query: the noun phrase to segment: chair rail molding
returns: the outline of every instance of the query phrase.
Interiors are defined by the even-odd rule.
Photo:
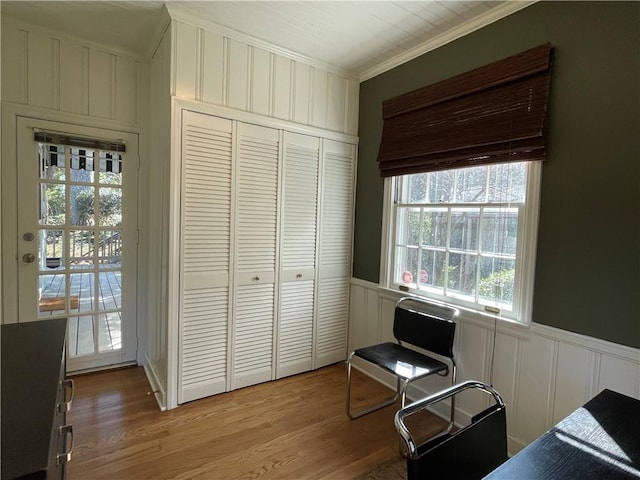
[[[633,348],[535,323],[528,326],[513,325],[463,312],[458,319],[458,330],[455,345],[458,368],[458,381],[477,380],[491,384],[501,393],[507,406],[509,454],[516,453],[574,410],[606,388],[640,399],[640,350]],[[349,350],[392,339],[393,311],[395,303],[404,293],[382,288],[377,284],[352,277],[350,292],[350,323]],[[456,417],[463,426],[470,421],[470,413],[489,405],[488,398],[463,397],[456,401]],[[418,399],[448,387],[447,379],[429,377],[416,382],[416,387],[408,393],[411,398]],[[364,372],[393,388],[395,383],[391,375],[369,369]],[[450,405],[443,403],[435,412],[446,418]]]

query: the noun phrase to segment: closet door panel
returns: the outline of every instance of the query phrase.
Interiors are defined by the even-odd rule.
[[[280,259],[281,274],[280,311],[278,326],[277,368],[276,373],[277,378],[311,370],[313,362],[313,341],[315,278],[317,231],[317,200],[320,141],[319,137],[284,132],[281,226]]]
[[[281,287],[281,296],[279,326],[277,377],[279,378],[311,370],[313,358],[312,354],[313,342],[314,296],[314,280],[307,280],[303,281],[284,282]]]
[[[275,272],[276,251],[278,176],[279,146],[279,134],[278,130],[258,126],[238,123],[237,194],[237,272]]]
[[[180,334],[179,403],[226,391],[227,351],[228,336],[231,208],[232,121],[192,112],[184,111],[182,125],[181,286],[179,330]]]
[[[279,130],[242,123],[237,124],[236,232],[235,309],[234,318],[232,388],[239,388],[273,379],[275,288],[279,158]]]
[[[272,380],[272,360],[273,340],[274,284],[268,284],[239,286],[236,290],[234,352],[234,389]]]
[[[318,295],[318,322],[316,340],[316,359],[315,368],[317,368],[345,360],[347,355],[348,303],[349,281],[348,277],[320,279]]]
[[[315,368],[344,360],[347,353],[348,297],[348,285],[351,269],[353,198],[353,175],[355,159],[355,145],[324,139],[323,146],[321,209],[319,260],[320,266],[318,292],[317,327],[315,358]]]

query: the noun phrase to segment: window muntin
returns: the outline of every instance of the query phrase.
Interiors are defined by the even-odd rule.
[[[464,307],[482,311],[487,307],[499,308],[501,317],[519,321],[527,321],[523,316],[522,305],[523,257],[532,253],[526,251],[523,224],[527,216],[526,192],[531,188],[527,183],[530,179],[529,171],[532,164],[522,163],[499,164],[394,177],[391,241],[389,283],[392,287],[406,286],[412,293],[423,294]]]

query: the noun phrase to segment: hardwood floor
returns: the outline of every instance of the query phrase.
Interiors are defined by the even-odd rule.
[[[188,403],[168,412],[160,412],[153,396],[147,394],[149,387],[142,368],[137,367],[74,377],[76,394],[69,417],[74,429],[75,444],[73,458],[68,467],[68,480],[189,479],[351,479],[370,470],[381,462],[398,457],[399,438],[393,425],[394,406],[352,421],[345,414],[346,367],[342,364]],[[367,401],[390,392],[378,383],[356,372],[354,401]],[[438,428],[440,421],[430,419],[430,428]]]

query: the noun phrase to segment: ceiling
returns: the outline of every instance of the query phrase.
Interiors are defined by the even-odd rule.
[[[12,17],[24,22],[63,32],[68,35],[133,53],[139,56],[148,56],[154,34],[163,20],[163,4],[167,3],[173,16],[218,24],[229,31],[247,35],[280,48],[331,66],[362,79],[368,78],[389,68],[438,46],[526,6],[532,2],[428,0],[420,1],[213,1],[4,1],[0,2],[3,17]]]

